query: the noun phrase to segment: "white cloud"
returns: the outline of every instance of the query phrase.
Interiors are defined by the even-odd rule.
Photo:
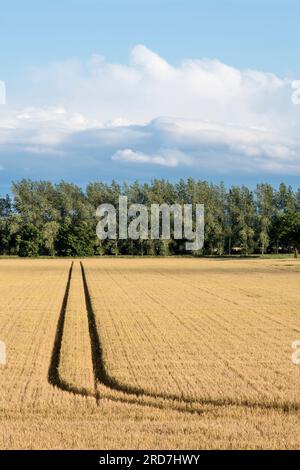
[[[111,64],[101,56],[94,55],[85,65],[75,60],[53,63],[43,69],[35,69],[24,84],[28,92],[20,100],[30,97],[30,104],[54,106],[58,101],[70,112],[77,112],[101,122],[111,121],[121,118],[139,124],[147,122],[160,116],[167,116],[223,122],[229,122],[245,125],[273,128],[282,125],[282,112],[296,115],[291,102],[291,80],[281,79],[272,74],[254,70],[241,70],[222,63],[215,59],[185,60],[177,66],[172,65],[144,46],[138,45],[131,52],[129,64]]]
[[[8,153],[32,154],[35,163],[39,154],[46,162],[46,158],[67,156],[68,163],[85,164],[87,158],[110,165],[115,162],[131,164],[135,167],[145,164],[168,168],[187,167],[200,172],[203,168],[218,173],[234,171],[239,173],[264,171],[291,174],[300,173],[300,142],[298,137],[300,122],[300,107],[292,104],[292,80],[282,79],[271,73],[253,70],[241,70],[222,63],[216,59],[186,60],[174,67],[161,57],[144,46],[138,45],[132,50],[128,64],[111,64],[101,56],[95,55],[85,64],[75,60],[53,63],[43,69],[34,69],[24,82],[28,93],[19,94],[18,107],[0,107],[0,156]],[[23,102],[29,96],[31,102]]]
[[[192,161],[189,155],[175,149],[161,149],[156,153],[152,154],[148,154],[130,149],[125,149],[123,150],[119,150],[112,156],[112,160],[121,161],[129,163],[145,163],[164,166],[169,167],[176,167],[180,164],[186,165],[190,165]]]
[[[131,59],[133,66],[141,67],[142,73],[156,80],[161,81],[168,80],[176,78],[176,70],[172,67],[163,59],[157,54],[142,45],[137,45],[139,46],[134,47],[131,54]]]

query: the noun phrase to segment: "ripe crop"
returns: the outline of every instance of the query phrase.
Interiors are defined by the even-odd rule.
[[[1,422],[0,447],[5,449],[88,448],[184,449],[193,448],[299,448],[299,367],[292,363],[292,343],[300,338],[299,312],[300,308],[299,286],[300,266],[297,261],[259,260],[222,261],[195,259],[103,259],[82,260],[0,260],[0,340],[6,345],[7,363],[0,366],[0,416]]]
[[[272,262],[229,262],[166,260],[109,260],[85,262],[88,283],[98,331],[103,347],[103,359],[109,379],[124,391],[190,402],[201,402],[262,405],[287,407],[299,405],[299,375],[291,360],[291,345],[293,338],[300,336],[299,314],[300,304],[297,288],[300,272],[297,264],[285,267],[283,275],[280,264],[272,267]]]

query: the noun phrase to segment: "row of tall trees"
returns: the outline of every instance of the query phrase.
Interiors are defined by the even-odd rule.
[[[119,195],[128,196],[128,204],[141,203],[149,206],[154,203],[181,204],[205,204],[205,244],[200,254],[221,255],[238,253],[246,255],[253,253],[282,252],[290,252],[300,247],[300,189],[296,191],[282,183],[276,190],[270,184],[259,184],[254,191],[244,186],[233,186],[227,190],[223,184],[217,185],[191,179],[171,183],[165,180],[155,180],[150,183],[141,184],[136,182],[130,185],[125,184],[121,186],[113,181],[110,185],[100,182],[90,183],[85,191],[76,185],[64,182],[55,185],[50,182],[25,180],[12,184],[12,197],[8,196],[0,199],[0,255],[37,256],[41,255],[56,256],[80,256],[129,254],[134,255],[164,255],[185,253],[185,241],[175,240],[110,240],[100,241],[96,236],[96,208],[103,203],[109,203],[117,207]]]

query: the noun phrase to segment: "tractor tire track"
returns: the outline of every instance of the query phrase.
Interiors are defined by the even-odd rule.
[[[287,412],[297,412],[300,408],[300,403],[263,403],[258,401],[246,400],[218,399],[188,399],[182,398],[174,394],[162,394],[152,393],[145,390],[120,383],[111,377],[106,369],[100,337],[97,327],[96,318],[89,289],[85,270],[82,262],[80,262],[81,272],[84,291],[92,356],[92,362],[95,384],[95,389],[94,393],[85,392],[64,382],[61,378],[59,372],[59,368],[64,327],[74,262],[72,262],[68,276],[67,283],[59,318],[48,374],[48,380],[50,384],[67,392],[71,392],[78,395],[85,396],[90,396],[96,399],[96,405],[100,405],[102,399],[129,404],[133,404],[148,407],[153,407],[166,410],[173,410],[186,413],[203,414],[205,411],[198,408],[209,405],[212,406],[241,406],[249,408],[257,408],[275,410],[279,410]]]

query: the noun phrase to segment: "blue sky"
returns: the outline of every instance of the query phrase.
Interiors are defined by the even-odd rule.
[[[12,0],[1,2],[0,55],[0,69],[6,80],[12,79],[30,65],[45,64],[49,61],[77,57],[84,59],[95,53],[106,55],[111,61],[122,62],[127,59],[129,49],[137,44],[144,44],[175,64],[183,58],[215,57],[225,63],[241,68],[252,68],[275,72],[278,76],[291,74],[300,76],[299,46],[300,42],[299,20],[300,16],[300,3],[296,0],[52,0],[48,2],[39,0]]]
[[[300,108],[291,103],[291,82],[300,78],[299,46],[300,42],[300,3],[295,0],[159,0],[25,0],[12,0],[1,3],[0,52],[0,79],[6,82],[7,104],[0,106],[0,176],[1,192],[5,191],[11,180],[23,177],[52,179],[57,182],[61,177],[83,184],[92,179],[146,180],[152,177],[176,178],[191,175],[209,180],[253,184],[261,179],[277,183],[280,179],[297,186],[300,170],[300,145],[297,137],[300,121]]]

